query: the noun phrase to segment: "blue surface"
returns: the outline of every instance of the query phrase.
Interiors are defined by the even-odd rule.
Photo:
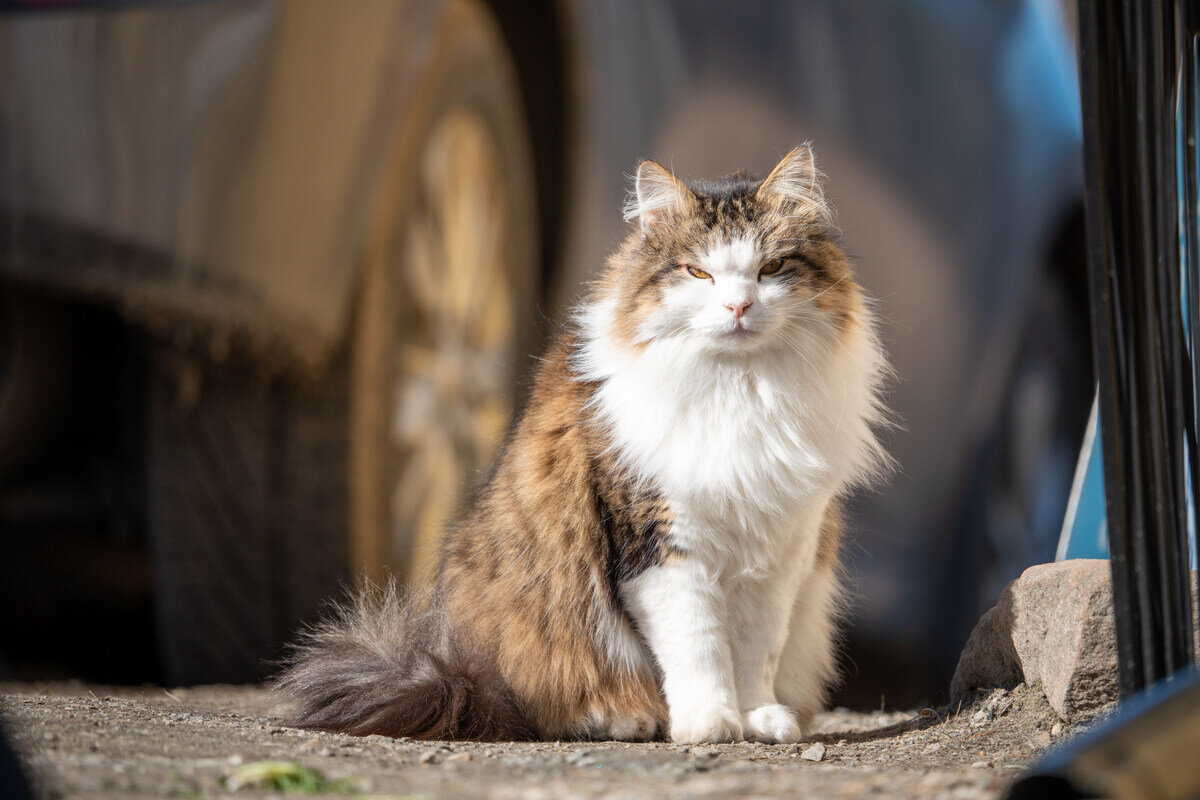
[[[1108,536],[1101,438],[1096,418],[1097,414],[1095,400],[1089,421],[1065,518],[1056,558],[1057,561],[1079,558],[1110,558]],[[1188,530],[1190,567],[1197,569],[1196,530]],[[1189,493],[1189,521],[1195,521],[1194,497]]]
[[[1068,518],[1063,530],[1063,540],[1060,544],[1057,560],[1077,558],[1109,558],[1109,552],[1101,441],[1098,431],[1091,435],[1095,427],[1094,415],[1089,425],[1080,462],[1083,473],[1081,479],[1078,475],[1067,512]]]

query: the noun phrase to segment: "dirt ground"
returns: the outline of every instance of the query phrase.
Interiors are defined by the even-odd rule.
[[[220,686],[170,690],[154,687],[134,689],[57,682],[52,684],[0,684],[0,723],[42,798],[205,798],[231,795],[230,780],[246,765],[260,761],[297,761],[360,796],[419,798],[671,798],[836,797],[996,798],[1054,741],[1073,732],[1062,728],[1037,689],[998,690],[961,709],[860,713],[837,709],[820,716],[814,736],[801,745],[736,744],[688,747],[663,743],[563,742],[483,744],[422,742],[316,733],[283,727],[276,697],[261,688]],[[273,790],[243,787],[236,796],[270,796]],[[825,746],[819,761],[815,759],[813,742]]]

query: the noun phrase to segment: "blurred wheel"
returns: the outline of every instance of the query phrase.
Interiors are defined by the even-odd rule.
[[[371,232],[359,309],[353,404],[352,550],[354,563],[376,581],[388,571],[418,579],[432,571],[442,530],[464,504],[465,490],[477,484],[495,456],[509,421],[513,395],[525,357],[537,343],[535,303],[539,288],[536,205],[531,151],[514,70],[491,12],[472,1],[452,5],[447,28],[453,35],[426,86],[425,98],[397,145]]]
[[[63,419],[70,375],[70,320],[60,307],[5,286],[0,298],[0,485],[12,477],[39,455],[43,446],[59,427]]]
[[[523,363],[538,339],[534,307],[540,285],[532,160],[515,73],[498,27],[483,4],[462,0],[450,4],[434,58],[392,150],[367,232],[360,292],[347,353],[318,386],[262,380],[250,368],[203,370],[162,360],[151,396],[150,518],[155,550],[160,633],[168,675],[176,683],[247,680],[265,676],[299,623],[313,618],[339,585],[361,572],[376,580],[391,572],[405,578],[430,572],[442,529],[463,506],[467,491],[486,471],[504,435]]]

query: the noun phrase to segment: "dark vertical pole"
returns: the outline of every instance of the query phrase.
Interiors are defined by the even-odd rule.
[[[1181,230],[1183,256],[1182,273],[1184,283],[1183,292],[1186,325],[1185,336],[1189,372],[1184,383],[1185,406],[1187,410],[1186,427],[1188,486],[1194,504],[1200,502],[1200,0],[1185,0],[1181,14],[1180,43],[1182,62],[1179,113],[1179,137],[1182,191]],[[1192,552],[1196,552],[1197,519],[1192,518]],[[1195,621],[1200,611],[1193,602],[1190,607]]]
[[[1122,693],[1127,696],[1193,662],[1187,536],[1190,515],[1188,462],[1195,464],[1194,353],[1189,347],[1195,326],[1185,323],[1183,266],[1194,276],[1195,251],[1189,253],[1186,239],[1195,205],[1183,197],[1194,188],[1194,176],[1185,175],[1196,145],[1179,113],[1188,106],[1183,94],[1194,89],[1190,71],[1191,3],[1136,0],[1096,0],[1080,3],[1080,55],[1087,183],[1086,203],[1093,338],[1099,383],[1109,531]]]

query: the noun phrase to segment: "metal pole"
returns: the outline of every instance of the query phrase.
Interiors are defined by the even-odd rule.
[[[1195,88],[1191,44],[1194,40],[1192,3],[1097,0],[1080,3],[1080,54],[1087,184],[1086,201],[1094,356],[1100,387],[1100,415],[1122,695],[1127,696],[1193,662],[1188,564],[1189,484],[1196,485],[1196,445],[1194,296],[1185,317],[1183,286],[1194,292],[1194,280],[1185,280],[1182,266],[1194,277],[1196,252],[1188,249],[1188,234],[1194,237],[1195,185],[1195,129],[1188,119]]]

